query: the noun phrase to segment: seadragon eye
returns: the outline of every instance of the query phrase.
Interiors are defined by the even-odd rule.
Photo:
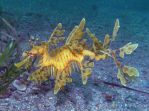
[[[32,57],[34,56],[34,54],[30,52],[27,54]]]

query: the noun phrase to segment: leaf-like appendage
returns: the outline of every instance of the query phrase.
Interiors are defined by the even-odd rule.
[[[85,61],[83,64],[84,67],[88,67],[93,68],[94,66],[94,62],[90,61]]]
[[[27,65],[29,65],[31,61],[31,58],[29,56],[27,57],[21,61],[17,63],[15,63],[15,65],[17,68],[21,68],[23,66],[27,67]]]
[[[126,86],[126,82],[127,84],[125,77],[124,79],[124,74],[123,76],[120,69],[118,69],[117,77],[120,81],[122,85]]]
[[[124,47],[124,52],[127,54],[131,54],[135,49],[136,51],[136,49],[138,46],[138,44],[129,44]]]
[[[92,68],[84,68],[81,73],[82,75],[82,83],[85,85],[87,82],[88,78],[91,74],[92,70]]]
[[[55,83],[54,90],[54,94],[57,94],[59,91],[61,87],[61,82],[60,81],[56,81]]]
[[[120,47],[120,51],[119,56],[122,58],[124,58],[124,54],[130,54],[134,52],[134,49],[135,51],[138,46],[138,44],[133,44],[130,42],[128,43],[121,48]]]
[[[110,38],[109,34],[106,34],[105,37],[103,45],[103,47],[108,48],[110,43]]]
[[[83,30],[86,22],[84,18],[83,18],[80,23],[79,26],[75,26],[74,28],[70,33],[67,39],[65,44],[69,44],[72,43],[72,42],[77,40],[77,41],[81,39],[84,34]]]
[[[98,39],[95,35],[96,34],[94,34],[87,28],[86,27],[86,31],[89,37],[92,39],[93,43],[93,49],[95,53],[96,51],[96,53],[103,48],[103,43],[99,40]]]
[[[118,69],[118,72],[117,77],[121,82],[122,85],[126,86],[127,81],[126,78],[130,80],[131,79],[135,77],[138,77],[139,76],[139,72],[136,68],[128,66],[125,65],[125,66],[120,69]],[[129,77],[130,77],[130,78],[129,79]]]
[[[116,39],[118,31],[120,27],[119,19],[116,19],[115,25],[113,31],[112,37],[112,41],[114,41]]]
[[[125,55],[124,51],[120,50],[119,56],[122,58],[124,58],[124,53]]]
[[[57,45],[59,42],[64,40],[66,38],[63,37],[65,30],[62,29],[62,25],[63,24],[59,23],[54,30],[49,38],[48,43],[51,45]]]
[[[47,69],[45,68],[41,68],[35,71],[29,76],[28,80],[35,81],[33,82],[40,83],[44,81],[48,80],[48,77],[52,76],[49,74]]]
[[[139,72],[136,68],[129,66],[124,65],[126,66],[123,67],[123,71],[125,75],[126,74],[131,77],[134,76],[134,77],[138,77],[139,76]]]

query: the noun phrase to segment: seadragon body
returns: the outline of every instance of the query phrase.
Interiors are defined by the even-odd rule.
[[[31,50],[28,53],[32,55],[33,56],[39,56],[40,59],[38,65],[36,66],[41,67],[33,73],[30,77],[29,79],[34,81],[41,82],[46,80],[50,77],[53,76],[55,79],[55,86],[54,93],[56,94],[60,88],[62,88],[67,82],[71,82],[72,81],[71,77],[71,73],[75,71],[80,71],[82,76],[82,80],[83,84],[86,84],[87,80],[88,77],[90,76],[92,67],[94,66],[94,63],[89,61],[84,62],[86,56],[91,57],[89,58],[97,60],[104,59],[105,59],[106,55],[98,55],[98,56],[93,52],[89,50],[85,50],[85,49],[79,51],[79,53],[74,49],[73,49],[68,45],[63,46],[49,53],[48,49],[49,48],[44,45],[42,46],[36,46]],[[42,74],[40,73],[43,72]]]
[[[94,61],[104,60],[105,59],[111,57],[113,58],[115,63],[118,68],[118,77],[123,85],[125,85],[126,81],[125,75],[134,76],[136,76],[137,71],[135,68],[129,67],[125,67],[117,60],[115,55],[117,50],[113,50],[109,49],[110,43],[110,36],[107,34],[105,37],[104,43],[98,40],[96,36],[95,35],[91,33],[89,29],[84,30],[85,23],[85,19],[82,19],[82,20],[78,26],[75,26],[73,30],[72,30],[63,46],[53,49],[49,48],[53,45],[57,45],[63,38],[62,38],[64,31],[62,28],[62,24],[58,24],[56,28],[55,28],[48,41],[46,43],[45,41],[40,43],[41,44],[35,44],[33,45],[31,50],[26,52],[27,59],[24,60],[16,64],[17,67],[21,67],[23,65],[29,60],[30,60],[30,57],[38,57],[37,70],[36,70],[29,76],[29,80],[31,80],[40,83],[47,80],[51,77],[54,77],[55,81],[54,92],[54,94],[57,94],[60,89],[64,87],[67,83],[72,82],[72,80],[71,76],[72,72],[77,71],[81,73],[83,85],[87,83],[87,78],[91,75],[92,69],[94,66]],[[124,55],[126,50],[126,54],[130,54],[135,50],[137,45],[129,44],[127,46],[120,48],[120,55]],[[119,21],[117,20],[115,24],[115,25],[113,33],[113,40],[115,40],[119,27]],[[92,46],[88,47],[89,46],[85,39],[83,39],[84,33],[88,34],[92,41]]]

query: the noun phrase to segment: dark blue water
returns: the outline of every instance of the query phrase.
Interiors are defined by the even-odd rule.
[[[18,22],[20,21],[19,25],[23,24],[24,25],[28,25],[24,21],[30,22],[28,23],[32,28],[33,29],[38,29],[37,26],[33,26],[38,23],[37,22],[41,25],[40,26],[44,28],[44,26],[48,25],[48,24],[43,22],[43,20],[49,22],[49,24],[57,24],[55,23],[62,22],[66,27],[66,28],[70,27],[77,23],[84,17],[87,19],[87,24],[89,27],[93,27],[97,30],[96,33],[98,33],[102,36],[105,34],[101,35],[105,30],[109,33],[115,19],[119,17],[121,24],[121,30],[123,30],[124,28],[123,34],[127,33],[128,35],[125,36],[134,36],[137,34],[139,34],[135,37],[140,37],[140,35],[142,39],[147,38],[148,32],[148,31],[143,29],[149,29],[149,18],[148,20],[149,12],[149,2],[146,0],[93,0],[64,0],[66,1],[60,0],[31,0],[33,1],[27,0],[1,0],[0,5],[1,15],[10,18],[14,19],[14,21]],[[131,31],[130,33],[129,31],[130,29]],[[41,27],[40,30],[42,30]]]

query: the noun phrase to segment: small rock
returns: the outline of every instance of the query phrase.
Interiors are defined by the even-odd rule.
[[[19,80],[15,80],[12,84],[17,90],[21,91],[25,91],[27,88],[26,84],[24,84]]]
[[[107,102],[112,102],[114,100],[114,96],[110,94],[103,94],[104,97]]]

